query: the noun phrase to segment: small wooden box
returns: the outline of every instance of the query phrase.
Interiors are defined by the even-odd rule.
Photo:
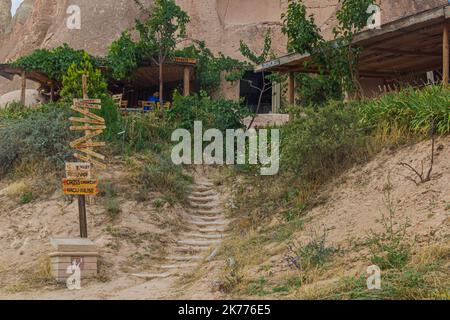
[[[71,276],[71,272],[67,273],[68,268],[74,263],[79,265],[81,273],[81,279],[91,278],[97,276],[98,264],[97,266],[98,254],[97,248],[91,240],[87,239],[75,238],[77,239],[51,239],[51,244],[55,251],[49,254],[51,261],[53,275],[58,282],[66,282],[67,278]]]

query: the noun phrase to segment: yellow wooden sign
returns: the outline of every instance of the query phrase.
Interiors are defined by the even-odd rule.
[[[74,125],[70,127],[70,131],[84,131],[84,136],[81,137],[71,142],[70,146],[80,152],[74,154],[75,158],[81,161],[87,162],[101,168],[106,168],[106,165],[101,162],[101,161],[105,160],[105,156],[99,153],[94,151],[94,147],[101,147],[105,146],[105,142],[99,141],[93,141],[92,139],[101,134],[106,129],[105,120],[101,117],[91,112],[89,109],[101,109],[101,100],[97,99],[74,99],[71,109],[82,114],[82,117],[72,117],[69,119]]]
[[[69,195],[89,195],[93,196],[99,194],[98,185],[98,180],[80,179],[63,179],[63,190],[64,194]]]
[[[69,179],[91,179],[91,165],[90,163],[82,162],[74,162],[70,163],[66,163],[66,178]]]
[[[96,109],[100,110],[101,108],[101,100],[99,99],[74,99],[74,104],[75,106],[79,106],[85,108]]]

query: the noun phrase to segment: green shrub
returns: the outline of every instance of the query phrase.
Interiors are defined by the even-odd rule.
[[[305,271],[313,267],[321,267],[327,262],[328,262],[332,255],[336,253],[336,249],[332,247],[328,247],[326,244],[327,236],[327,232],[324,230],[322,234],[319,235],[317,232],[314,232],[310,241],[306,245],[302,246],[298,246],[293,243],[288,245],[288,252],[285,256],[285,260],[291,268]]]
[[[87,76],[87,94],[90,99],[101,99],[106,97],[107,85],[100,70],[95,68],[90,57],[87,53],[84,52],[82,62],[71,64],[63,78],[62,83],[62,88],[60,94],[64,102],[71,104],[74,98],[83,98],[82,78],[83,74]]]
[[[27,204],[31,202],[34,198],[34,196],[32,192],[27,192],[23,194],[22,194],[19,200],[19,203],[22,204]]]
[[[9,103],[2,109],[0,109],[0,126],[3,121],[22,119],[25,118],[35,111],[33,109],[25,106],[18,102],[14,101],[10,103]]]
[[[35,110],[27,117],[20,119],[5,121],[1,122],[0,129],[0,175],[8,173],[16,165],[30,163],[42,162],[42,169],[45,170],[44,164],[52,166],[52,169],[57,168],[63,168],[65,160],[71,155],[69,144],[73,137],[72,133],[69,129],[70,124],[68,120],[70,116],[70,109],[56,105],[47,105],[39,109]]]
[[[121,211],[120,205],[117,199],[113,198],[108,198],[105,205],[106,209],[107,212],[111,219],[115,220],[120,213]]]
[[[171,139],[171,135],[174,128],[172,124],[161,118],[156,113],[149,113],[142,115],[130,115],[123,119],[122,127],[124,132],[122,137],[124,145],[127,149],[126,151],[133,152],[138,152],[147,149],[149,149],[158,153],[165,149],[169,144]]]
[[[342,90],[339,84],[328,76],[324,76],[320,75],[315,76],[299,73],[296,76],[296,81],[298,84],[297,89],[299,104],[303,106],[314,106],[319,107],[324,105],[331,100],[342,100]]]
[[[281,135],[281,169],[292,171],[299,175],[299,179],[305,179],[309,181],[318,181],[323,180],[358,161],[367,157],[367,137],[359,123],[358,110],[352,106],[337,102],[333,102],[317,110],[311,107],[294,109],[294,118],[289,124],[282,128]]]
[[[182,167],[176,166],[172,163],[170,156],[166,156],[165,154],[154,154],[152,159],[147,163],[142,166],[141,171],[138,177],[140,188],[150,192],[161,192],[166,196],[165,200],[172,204],[175,202],[182,202],[187,199],[190,189],[190,185],[193,179],[183,174]]]
[[[107,96],[102,99],[102,106],[101,110],[93,110],[93,113],[97,114],[105,119],[106,127],[102,135],[105,140],[112,142],[116,141],[119,137],[118,134],[122,131],[123,123],[121,116],[119,113],[117,105],[114,102],[111,97]]]
[[[450,89],[443,86],[435,85],[420,89],[407,88],[398,93],[390,93],[378,99],[359,103],[362,124],[374,128],[378,128],[388,132],[395,129],[418,134],[428,134],[431,128],[433,119],[435,122],[437,133],[443,135],[450,133],[450,109],[449,105],[450,97]]]
[[[190,130],[193,129],[194,121],[203,121],[203,128],[216,128],[222,131],[229,129],[242,128],[241,120],[249,114],[249,109],[239,103],[222,99],[214,100],[205,93],[207,92],[201,92],[198,96],[197,94],[185,97],[176,92],[174,92],[173,107],[168,113],[168,119],[176,124],[176,126],[182,128]]]

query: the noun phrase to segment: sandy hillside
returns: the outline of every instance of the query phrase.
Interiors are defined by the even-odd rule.
[[[136,272],[144,272],[162,261],[161,259],[174,244],[176,236],[180,231],[179,222],[185,223],[183,219],[184,209],[166,207],[159,211],[149,202],[140,203],[121,195],[122,212],[116,221],[111,221],[105,213],[103,206],[97,205],[89,208],[89,224],[90,236],[102,250],[101,278],[85,284],[82,291],[70,292],[62,286],[34,281],[26,276],[42,270],[41,260],[49,250],[48,239],[52,236],[77,236],[78,229],[75,203],[69,203],[58,193],[47,200],[19,206],[8,197],[6,187],[12,183],[4,180],[1,184],[0,243],[3,249],[0,253],[0,298],[87,299],[104,299],[227,298],[218,290],[222,273],[226,267],[228,255],[220,253],[210,262],[203,262],[188,274],[180,278],[144,280],[130,275]],[[430,153],[430,142],[426,141],[415,145],[402,147],[395,151],[384,151],[367,164],[353,168],[331,183],[321,191],[319,204],[305,215],[305,225],[292,237],[298,244],[307,241],[313,230],[328,230],[327,244],[344,250],[338,261],[340,276],[360,273],[367,264],[363,243],[370,231],[381,232],[381,214],[387,214],[384,197],[390,175],[390,188],[395,210],[396,226],[408,223],[407,233],[415,248],[448,244],[450,227],[450,136],[437,141],[437,152],[431,181],[424,184],[417,185],[409,179],[413,174],[397,163],[406,162],[417,168],[424,159],[426,172]],[[270,272],[281,277],[287,276],[290,272],[283,259],[285,244],[268,244],[264,252],[266,262],[257,266],[248,266],[246,276],[257,279],[266,274],[261,265],[272,265]],[[126,174],[119,167],[106,178],[118,182],[126,180]],[[338,279],[332,272],[321,275],[320,283],[331,283]],[[224,186],[215,186],[224,204],[229,190]],[[199,174],[203,178],[210,175],[217,182],[217,176],[211,172]],[[282,225],[275,218],[271,225]]]
[[[315,229],[325,227],[329,232],[329,241],[338,246],[348,246],[350,241],[367,236],[370,231],[380,232],[382,228],[381,223],[382,215],[387,216],[389,212],[386,205],[386,192],[390,180],[391,197],[395,211],[394,219],[399,225],[407,223],[409,235],[417,237],[418,244],[427,244],[435,242],[441,242],[448,238],[450,231],[450,137],[437,140],[435,160],[431,181],[423,184],[416,185],[410,178],[418,179],[411,170],[399,165],[399,163],[408,163],[420,172],[424,160],[424,176],[428,172],[431,153],[431,142],[427,141],[411,146],[403,147],[396,151],[385,150],[372,161],[365,165],[356,167],[340,177],[330,185],[328,189],[323,191],[320,197],[324,204],[318,206],[308,213],[308,227]]]

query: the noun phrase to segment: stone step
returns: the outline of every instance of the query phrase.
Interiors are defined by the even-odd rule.
[[[210,233],[221,232],[225,232],[227,228],[225,227],[217,226],[214,226],[210,227],[198,227],[193,230],[197,230],[202,233]]]
[[[196,203],[201,203],[216,202],[219,200],[218,196],[191,196],[187,198],[189,199],[188,200],[193,202]]]
[[[190,220],[210,221],[219,220],[225,220],[226,218],[227,217],[223,214],[219,214],[214,216],[207,216],[191,214],[189,215],[184,215],[185,219]]]
[[[219,244],[222,242],[219,240],[209,240],[189,239],[184,239],[182,240],[178,240],[177,243],[179,244],[191,246],[208,247]]]
[[[170,256],[166,257],[166,260],[179,261],[199,261],[204,260],[204,257],[200,256],[193,256],[189,255],[183,256],[177,256],[173,255],[175,256]]]
[[[174,249],[174,252],[182,254],[196,254],[207,251],[210,249],[207,247],[189,246],[179,246]]]
[[[213,191],[212,187],[197,185],[196,184],[193,188],[194,192],[209,192]]]
[[[177,264],[163,265],[159,266],[160,269],[166,269],[170,270],[175,269],[179,269],[194,268],[198,266],[198,264],[196,263],[185,263],[183,264],[179,263],[181,264]]]
[[[187,238],[191,238],[210,239],[222,239],[226,237],[228,235],[224,234],[210,234],[192,233],[184,233],[181,235]]]
[[[208,210],[204,209],[191,209],[187,211],[192,215],[211,216],[222,215],[223,213],[224,212],[219,209],[212,209]]]
[[[192,220],[188,222],[190,223],[197,226],[227,226],[228,224],[228,222],[224,220],[205,221],[193,220]]]
[[[192,196],[197,197],[214,196],[216,196],[218,195],[215,191],[211,190],[207,190],[209,191],[198,192],[200,191],[194,191],[190,194],[192,194]]]
[[[214,187],[214,185],[211,181],[207,180],[202,180],[204,181],[198,181],[197,180],[196,185],[199,186]]]
[[[209,210],[214,209],[218,207],[218,204],[214,202],[204,203],[197,203],[190,201],[189,202],[189,206],[190,204],[191,208],[198,209],[204,209]]]

